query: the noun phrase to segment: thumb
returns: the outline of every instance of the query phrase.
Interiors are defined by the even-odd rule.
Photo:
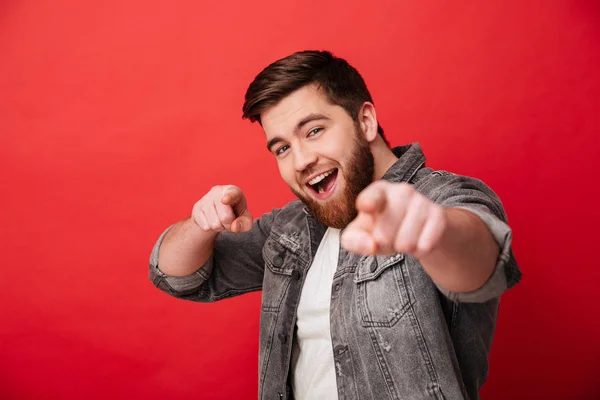
[[[252,227],[253,222],[253,218],[247,207],[247,201],[242,191],[239,187],[232,185],[228,185],[223,188],[221,200],[222,204],[232,207],[234,214],[236,217],[231,225],[231,231],[236,233],[249,231]]]
[[[231,226],[231,230],[236,233],[245,232],[249,231],[252,227],[253,223],[253,218],[250,212],[246,208],[239,217],[234,220]]]

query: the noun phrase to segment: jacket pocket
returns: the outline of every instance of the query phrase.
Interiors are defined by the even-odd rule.
[[[403,254],[396,254],[391,256],[372,256],[364,257],[360,260],[354,280],[357,287],[357,294],[356,298],[359,317],[363,326],[368,327],[393,327],[407,311],[414,300],[406,267],[405,259]]]
[[[262,302],[262,310],[266,312],[278,312],[282,302],[288,290],[292,276],[298,273],[293,271],[297,263],[297,255],[288,248],[279,242],[271,235],[266,241],[263,250],[263,256],[265,263],[265,269],[263,281]]]

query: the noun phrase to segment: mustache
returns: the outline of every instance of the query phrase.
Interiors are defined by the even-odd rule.
[[[337,165],[333,166],[312,166],[307,168],[303,170],[299,173],[298,180],[303,183],[306,179],[314,174],[319,173],[323,173],[334,169],[338,169],[339,171],[340,167],[339,164]]]

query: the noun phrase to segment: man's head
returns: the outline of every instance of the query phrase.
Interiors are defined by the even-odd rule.
[[[268,149],[276,158],[281,176],[299,198],[312,210],[319,221],[331,227],[344,228],[356,215],[355,203],[357,195],[374,179],[374,161],[370,144],[377,140],[387,143],[383,135],[383,131],[377,122],[373,101],[364,81],[358,72],[344,60],[333,56],[330,52],[305,51],[293,54],[270,65],[261,72],[250,85],[247,91],[243,108],[243,117],[260,123],[265,131]]]

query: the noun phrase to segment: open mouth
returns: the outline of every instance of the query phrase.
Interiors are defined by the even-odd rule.
[[[337,168],[331,170],[321,174],[308,182],[307,185],[311,190],[316,198],[323,199],[327,197],[333,192],[337,178],[338,170]]]

